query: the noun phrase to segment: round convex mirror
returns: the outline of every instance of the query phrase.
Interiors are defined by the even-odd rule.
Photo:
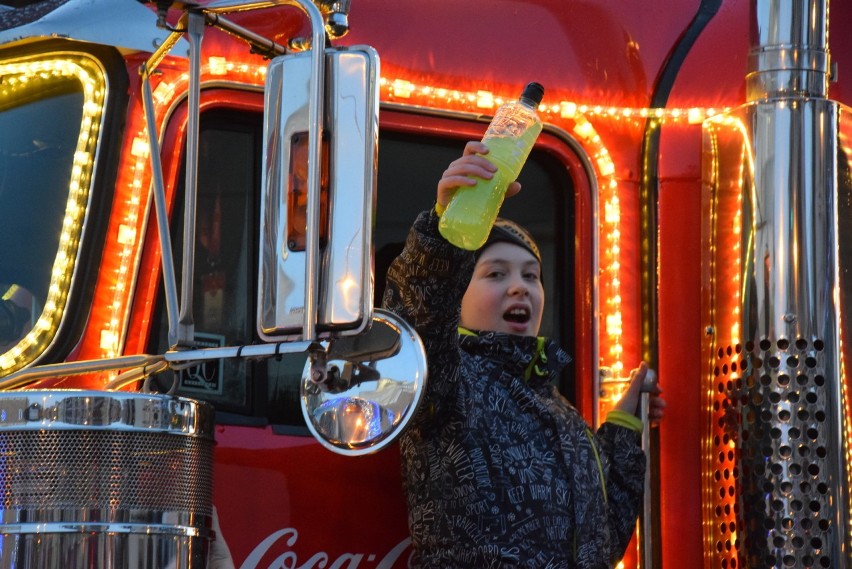
[[[328,449],[340,454],[352,456],[376,452],[389,444],[402,432],[417,410],[425,385],[427,368],[425,350],[419,337],[411,326],[389,311],[375,308],[371,328],[358,336],[331,341],[328,351],[327,372],[339,378],[328,384],[318,384],[311,380],[312,362],[309,357],[304,370],[301,383],[302,410],[308,427],[314,436]]]

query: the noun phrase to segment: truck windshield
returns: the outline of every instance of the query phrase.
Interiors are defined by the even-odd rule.
[[[81,129],[84,97],[80,82],[66,77],[41,80],[33,79],[28,85],[17,76],[0,74],[0,355],[8,351],[26,336],[41,316],[48,297],[54,265],[57,258],[71,189],[72,169]]]

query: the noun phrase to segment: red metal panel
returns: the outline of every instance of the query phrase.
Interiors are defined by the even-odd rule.
[[[703,562],[701,459],[705,415],[701,387],[707,367],[701,358],[701,312],[700,284],[701,194],[699,163],[701,154],[701,130],[699,125],[675,130],[664,130],[660,171],[664,177],[659,190],[659,378],[668,404],[666,417],[659,427],[660,484],[660,525],[662,540],[662,561],[664,567],[701,567]]]
[[[410,552],[405,504],[401,488],[398,446],[393,445],[376,454],[355,458],[332,454],[309,436],[289,436],[273,434],[269,428],[227,426],[217,428],[215,458],[214,497],[223,536],[231,551],[236,567],[256,568],[277,567],[337,567],[399,569],[407,567]]]
[[[354,4],[350,20],[352,30],[342,43],[367,43],[377,48],[384,64],[400,69],[413,80],[420,78],[466,90],[482,89],[514,93],[534,73],[550,94],[578,101],[606,105],[645,106],[650,96],[653,81],[669,50],[690,20],[698,2],[673,3],[665,0],[630,2],[615,0],[588,2],[565,2],[561,0],[474,0],[463,2],[437,0],[428,2],[380,0],[362,0]]]

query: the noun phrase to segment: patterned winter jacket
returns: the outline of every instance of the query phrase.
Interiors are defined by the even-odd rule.
[[[552,340],[490,332],[459,334],[460,302],[473,271],[473,253],[453,247],[439,235],[434,211],[419,214],[401,254],[390,267],[384,305],[414,325],[426,346],[429,367],[426,396],[417,416],[401,439],[402,470],[409,511],[409,525],[414,551],[413,567],[446,568],[609,568],[621,557],[631,537],[641,502],[645,465],[635,418],[616,413],[594,434],[578,412],[551,383],[569,358]]]

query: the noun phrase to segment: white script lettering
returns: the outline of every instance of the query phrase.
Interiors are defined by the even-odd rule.
[[[329,565],[330,557],[326,552],[318,552],[313,555],[302,564],[298,561],[296,553],[290,550],[298,540],[298,531],[294,528],[284,528],[271,534],[259,543],[241,565],[240,569],[262,569],[259,565],[265,556],[271,553],[275,554],[273,547],[279,548],[283,546],[288,549],[280,554],[264,569],[392,569],[397,560],[401,559],[405,551],[410,548],[411,541],[408,537],[401,541],[373,566],[372,564],[378,556],[374,554],[348,553],[342,554]],[[404,564],[405,568],[409,566],[409,562]]]

